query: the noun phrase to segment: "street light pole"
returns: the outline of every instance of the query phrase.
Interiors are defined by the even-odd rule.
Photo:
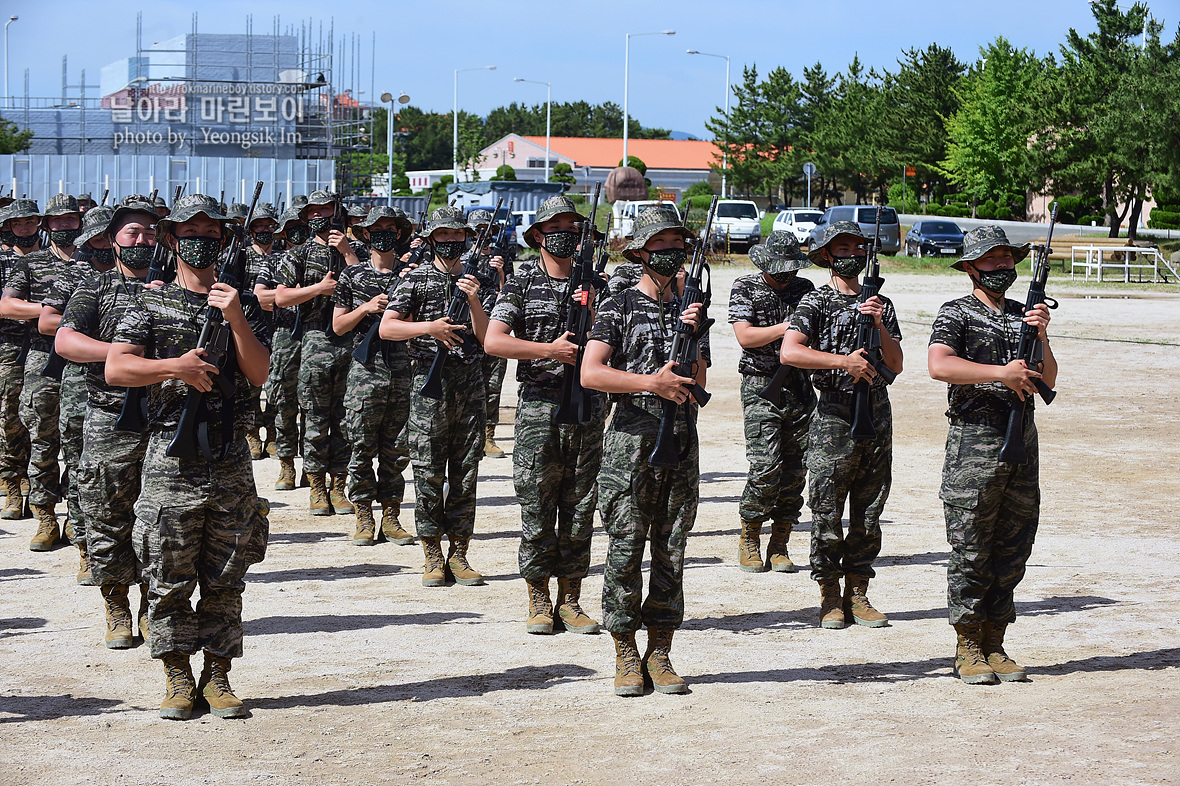
[[[18,20],[18,15],[12,15],[5,25],[4,31],[5,35],[4,60],[4,101],[6,108],[10,103],[9,84],[8,73],[9,69],[8,65],[9,61],[8,53],[9,49],[8,40],[8,28],[11,23]]]
[[[676,30],[665,30],[661,31],[642,33],[631,33],[625,34],[625,62],[623,116],[623,153],[622,166],[628,166],[628,148],[629,126],[628,117],[629,67],[629,44],[631,36],[660,35],[675,36]]]
[[[458,74],[462,71],[488,70],[493,71],[497,69],[495,65],[461,69],[455,69],[454,74],[454,97],[453,120],[453,176],[455,184],[459,183],[458,172],[458,103],[457,98]]]
[[[550,152],[551,130],[551,83],[525,79],[517,77],[513,81],[537,84],[544,84],[547,88],[546,130],[546,150],[544,182],[548,184],[550,176]]]
[[[729,117],[730,75],[730,56],[703,52],[692,49],[688,49],[686,54],[693,55],[699,55],[722,58],[726,61],[725,105],[726,129],[726,140],[728,143]],[[723,166],[721,196],[722,200],[727,197],[726,190],[727,150],[723,149]]]
[[[381,101],[389,104],[387,120],[387,147],[388,169],[388,189],[387,206],[392,207],[393,191],[392,187],[393,169],[393,144],[394,134],[393,130],[394,116],[394,98],[391,93],[386,92],[381,95]],[[397,103],[406,104],[411,98],[403,92],[396,99]]]

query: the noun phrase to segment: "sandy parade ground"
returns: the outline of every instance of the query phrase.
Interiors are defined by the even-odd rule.
[[[889,628],[818,629],[819,592],[807,574],[747,574],[737,570],[738,505],[746,470],[736,367],[739,349],[724,316],[732,278],[752,268],[727,267],[716,272],[710,405],[700,414],[701,505],[685,563],[686,620],[672,654],[692,693],[624,699],[612,695],[613,651],[609,634],[530,636],[523,631],[527,592],[517,570],[519,519],[508,459],[482,461],[472,564],[489,578],[487,586],[424,589],[421,546],[352,546],[352,517],[311,518],[305,489],[275,493],[276,459],[254,463],[260,493],[272,501],[268,558],[250,570],[245,598],[246,650],[230,676],[251,717],[229,722],[202,713],[185,723],[158,719],[164,669],[143,648],[107,651],[98,588],[76,586],[77,551],[29,552],[34,521],[0,521],[0,784],[36,784],[489,783],[1168,783],[1180,781],[1180,531],[1175,504],[1180,495],[1180,288],[1174,285],[1084,285],[1051,278],[1049,292],[1062,300],[1049,332],[1061,369],[1054,405],[1040,407],[1042,522],[1026,578],[1017,591],[1018,623],[1008,631],[1009,652],[1030,670],[1030,682],[968,687],[951,676],[954,635],[946,620],[945,570],[948,553],[938,490],[946,430],[945,387],[926,374],[928,328],[940,304],[965,292],[966,277],[887,273],[886,289],[902,321],[906,369],[891,390],[895,420],[894,487],[884,515],[884,545],[869,595],[891,621]],[[598,619],[606,537],[597,530],[583,604]],[[515,384],[507,382],[498,439],[510,451]],[[791,557],[805,565],[810,515],[806,510],[792,540]],[[1027,276],[1012,291],[1022,299]]]

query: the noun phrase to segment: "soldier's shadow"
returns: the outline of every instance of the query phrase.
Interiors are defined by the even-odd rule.
[[[331,566],[288,569],[263,572],[250,572],[247,577],[248,582],[272,583],[294,581],[329,581],[397,575],[415,570],[405,566],[381,564],[360,564],[347,566]]]
[[[1017,618],[1024,616],[1038,616],[1085,611],[1121,603],[1121,601],[1098,596],[1053,596],[1033,601],[1016,602]],[[928,619],[947,619],[947,607],[931,609],[887,612],[892,621],[908,621]]]
[[[780,630],[806,628],[813,628],[815,624],[816,611],[813,607],[808,609],[755,612],[712,617],[686,619],[681,628],[688,630],[726,630],[742,633],[763,630]]]
[[[0,717],[0,724],[42,720],[55,720],[60,718],[99,715],[109,713],[124,702],[118,699],[104,699],[93,697],[76,697],[72,695],[6,695],[0,702],[0,711],[13,717]],[[139,708],[127,706],[123,711],[140,711]]]
[[[38,617],[21,617],[17,618],[0,618],[0,638],[24,635],[43,627],[47,624],[47,619]]]
[[[430,625],[450,623],[459,620],[481,619],[483,615],[471,612],[426,612],[413,614],[320,615],[310,616],[294,616],[280,615],[257,618],[244,623],[250,635],[296,634],[311,633],[334,633],[353,630],[374,629],[397,625]]]

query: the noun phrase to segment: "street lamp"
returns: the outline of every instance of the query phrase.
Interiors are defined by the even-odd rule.
[[[675,36],[676,30],[665,30],[662,31],[632,34],[626,34],[625,55],[624,99],[623,108],[623,153],[622,166],[628,166],[628,138],[629,134],[628,109],[629,69],[629,48],[630,38],[634,36],[659,35]]]
[[[729,106],[730,84],[730,57],[727,55],[716,54],[698,51],[699,50],[689,49],[686,54],[693,55],[700,55],[725,59],[726,65],[725,106],[726,126],[727,132],[726,136],[728,141]],[[726,184],[727,150],[723,150],[723,167],[721,197],[726,199]]]
[[[546,131],[546,150],[544,182],[549,183],[550,163],[551,113],[551,83],[525,79],[517,77],[514,82],[522,82],[545,85],[547,89]]]
[[[8,72],[8,28],[11,23],[18,20],[18,16],[14,14],[10,18],[6,23],[4,28],[5,36],[4,61],[4,91],[5,105],[8,106],[10,102]]]
[[[495,65],[460,69],[455,69],[454,74],[454,100],[453,123],[453,176],[456,186],[459,182],[458,173],[458,104],[457,97],[458,75],[461,71],[467,71],[486,70],[493,71],[497,69]]]
[[[390,105],[388,110],[387,123],[388,188],[387,206],[392,207],[393,191],[392,187],[393,171],[393,141],[394,97],[390,92],[384,92],[381,96],[381,101]],[[403,92],[396,99],[397,103],[404,104],[409,103],[410,97]]]

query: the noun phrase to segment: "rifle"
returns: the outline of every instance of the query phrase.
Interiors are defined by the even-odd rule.
[[[693,377],[693,367],[699,358],[699,343],[716,320],[704,317],[699,327],[694,329],[684,322],[677,320],[669,360],[675,364],[673,371],[679,376]],[[665,400],[656,443],[647,461],[652,467],[673,468],[678,466],[682,457],[676,445],[675,421],[680,405],[673,401]],[[705,263],[704,242],[695,246],[690,267],[685,279],[685,287],[681,299],[681,313],[691,305],[705,302],[705,294],[701,288],[701,276]],[[695,381],[689,391],[699,406],[705,406],[712,396]],[[716,210],[717,199],[714,195],[705,223],[706,236],[711,227]],[[690,405],[686,400],[685,407]]]
[[[514,267],[512,263],[515,256],[513,246],[509,243],[508,230],[513,221],[514,198],[509,204],[505,222],[500,228],[491,246],[491,252],[493,256],[500,256],[504,261],[504,276],[506,280],[514,275]]]
[[[857,319],[857,330],[856,347],[863,350],[866,358],[886,384],[892,384],[897,375],[883,361],[881,336],[869,314],[859,313]],[[851,435],[854,440],[872,440],[878,435],[872,420],[871,383],[863,379],[854,383],[853,400],[853,419],[851,427]],[[884,280],[881,276],[878,256],[880,228],[882,209],[877,207],[874,234],[871,248],[869,249],[859,302],[864,303],[880,293]]]
[[[1048,275],[1050,246],[1057,215],[1057,205],[1052,210],[1045,244],[1037,249],[1032,268],[1032,279],[1030,283],[1024,309],[1026,316],[1037,304],[1044,303],[1051,309],[1056,309],[1059,305],[1057,301],[1046,296],[1045,287]],[[1028,457],[1023,438],[1027,402],[1014,395],[1010,406],[1005,437],[999,456],[1001,463],[1028,464]],[[1015,359],[1023,360],[1028,368],[1033,369],[1043,364],[1043,343],[1038,336],[1038,328],[1022,321],[1018,347]],[[1056,392],[1040,379],[1033,380],[1038,393],[1047,405],[1055,399]]]
[[[205,350],[205,361],[218,367],[219,371],[214,377],[223,397],[223,417],[232,416],[232,405],[229,401],[235,391],[236,359],[231,331],[220,309],[210,306],[206,312],[204,322],[196,347]],[[196,460],[199,451],[210,461],[214,460],[208,440],[207,422],[201,419],[205,393],[192,387],[187,394],[175,435],[166,452],[169,457]],[[244,228],[249,225],[263,187],[263,181],[257,181],[245,224],[240,226],[231,221],[234,236],[217,281],[238,289],[244,276],[247,258]],[[227,421],[223,423],[223,431],[232,430],[232,423]],[[228,441],[222,447],[223,458],[230,446]]]
[[[442,398],[442,377],[445,360],[449,350],[443,345],[439,343],[425,382],[419,393],[423,396],[438,400]],[[478,237],[477,241],[469,253],[460,277],[469,275],[477,276],[479,268],[479,250],[484,244],[503,202],[502,196],[498,201],[491,220]],[[468,311],[467,295],[456,285],[445,316],[455,323],[464,322]]]
[[[55,380],[60,382],[66,365],[66,360],[56,352],[55,344],[52,343],[48,358],[39,373],[44,377]]]
[[[158,194],[159,188],[152,190],[149,195],[147,200],[149,204],[153,204]]]
[[[352,354],[357,361],[364,365],[368,365],[372,363],[379,346],[383,346],[384,340],[380,338],[379,331],[381,320],[380,314],[377,319],[367,332],[363,340],[357,345]],[[428,261],[428,254],[432,255],[433,249],[428,242],[424,242],[412,251],[411,256],[405,266],[418,265]],[[395,269],[395,276],[403,268],[399,267]]]
[[[330,337],[335,335],[332,326],[332,303],[331,298],[326,298],[324,303],[312,306],[313,313],[318,310],[324,323],[324,334]],[[345,234],[344,208],[338,193],[334,197],[334,211],[329,231],[338,231]],[[338,280],[340,274],[344,267],[342,254],[328,243],[327,247],[329,255],[328,271]],[[306,303],[297,306],[295,322],[292,331],[292,339],[299,342],[305,332],[303,313]],[[317,301],[321,296],[316,296],[311,302]]]
[[[122,407],[115,424],[116,431],[141,434],[147,423],[147,410],[146,387],[126,387]],[[170,256],[165,244],[158,239],[153,250],[153,255],[144,280],[148,283],[159,280],[167,282],[174,278],[174,271],[168,263]]]
[[[594,226],[600,193],[601,184],[596,182],[591,213],[582,228],[578,259],[571,271],[569,288],[571,299],[580,287],[583,291],[571,304],[567,314],[565,330],[572,334],[570,341],[578,346],[575,364],[562,370],[562,396],[553,417],[555,423],[563,424],[587,423],[591,418],[590,396],[579,382],[584,352],[593,317],[589,303],[590,293],[585,287],[592,286],[597,277],[593,268],[595,251],[594,242]],[[544,264],[543,260],[537,264]]]
[[[99,202],[100,206],[105,206],[109,193],[109,189],[104,189],[102,199],[100,203]]]

